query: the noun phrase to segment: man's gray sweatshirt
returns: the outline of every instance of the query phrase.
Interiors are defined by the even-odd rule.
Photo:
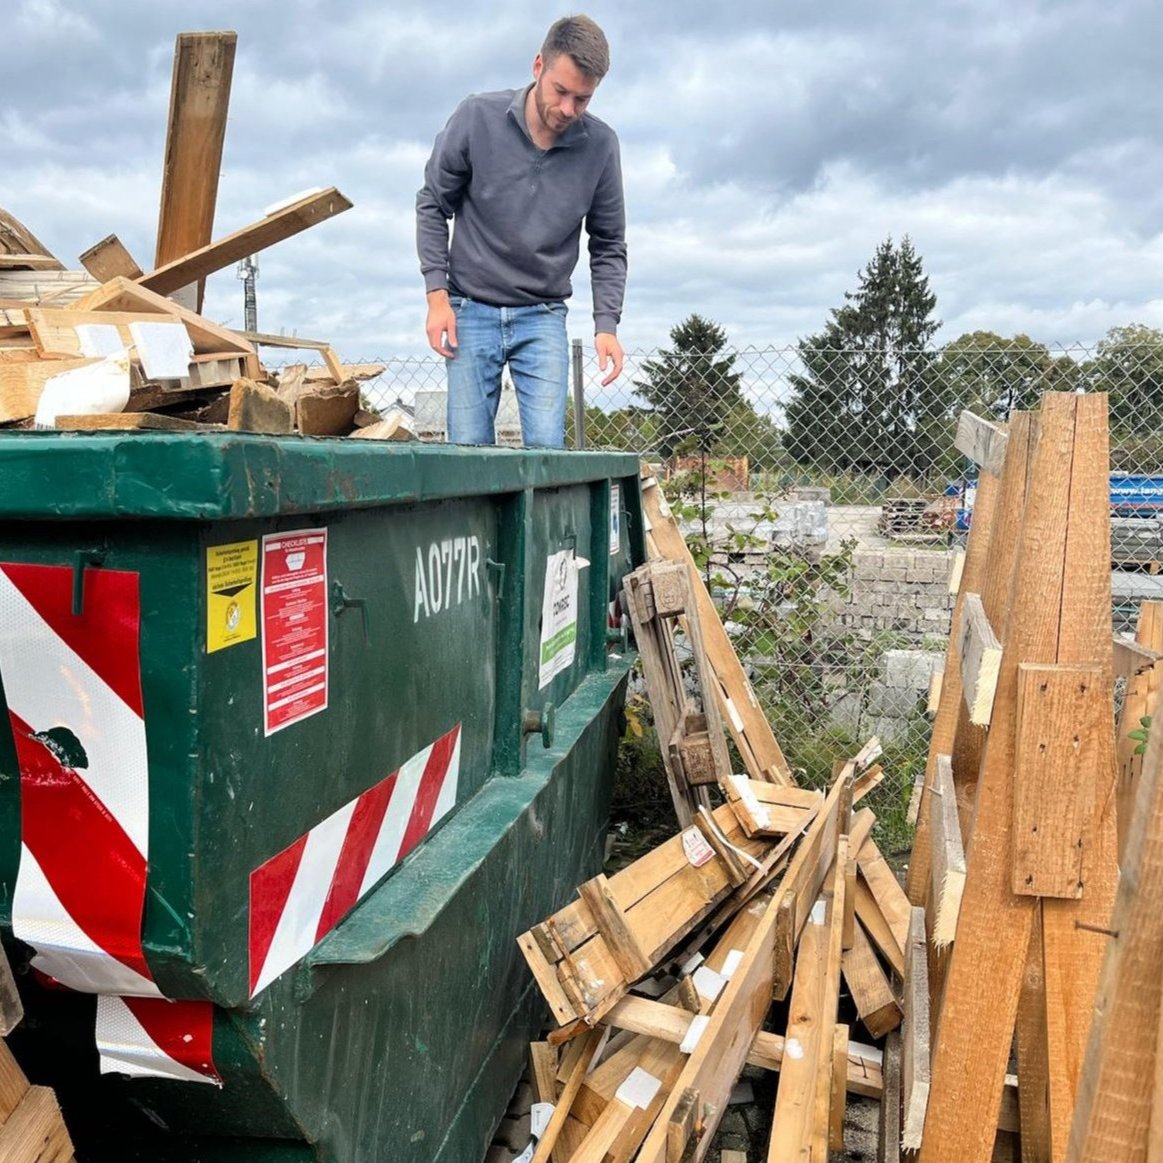
[[[436,140],[417,199],[417,245],[427,292],[442,288],[491,305],[514,306],[564,300],[572,293],[570,278],[578,260],[580,230],[584,221],[588,235],[596,333],[614,333],[620,319],[626,278],[625,214],[618,144],[614,130],[589,113],[565,130],[547,152],[538,148],[529,134],[523,111],[528,88],[473,95],[462,101]],[[455,219],[450,246],[448,220]]]

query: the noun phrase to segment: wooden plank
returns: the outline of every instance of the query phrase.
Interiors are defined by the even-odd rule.
[[[50,360],[16,363],[0,362],[0,424],[29,419],[35,414],[40,397],[48,380],[57,374],[92,365],[100,361],[88,358],[68,360]]]
[[[79,261],[86,271],[101,283],[115,277],[138,278],[144,273],[117,236],[110,234],[80,255]]]
[[[1113,658],[1113,674],[1115,678],[1122,677],[1128,679],[1152,666],[1163,656],[1163,652],[1138,641],[1132,641],[1116,636],[1112,638]],[[1145,609],[1162,603],[1144,601],[1140,608],[1140,624]]]
[[[850,1040],[847,1052],[847,1093],[881,1099],[883,1086],[882,1069],[882,1052],[873,1046]],[[777,1072],[781,1070],[785,1049],[785,1038],[781,1035],[761,1030],[756,1036],[746,1061],[748,1065]]]
[[[25,254],[48,255],[49,252],[35,235],[20,221],[0,207],[0,253],[11,254]],[[57,268],[60,269],[62,264],[57,261]]]
[[[14,1163],[69,1163],[73,1158],[73,1148],[54,1093],[49,1087],[34,1086],[29,1088],[20,1103],[0,1129],[0,1159]]]
[[[1008,436],[1004,427],[983,419],[968,411],[963,411],[960,415],[954,442],[955,448],[979,466],[984,472],[997,477],[1002,474]]]
[[[1103,687],[1101,669],[1097,666],[1046,664],[1021,664],[1018,672],[1012,882],[1013,892],[1030,896],[1076,898],[1082,895],[1083,836],[1090,823],[1094,805],[1096,749],[1102,734],[1103,719],[1110,716],[1111,692]]]
[[[939,710],[944,678],[944,668],[935,668],[931,674],[927,696],[926,713],[931,717],[935,716]]]
[[[298,429],[303,435],[324,436],[345,435],[351,431],[359,404],[360,395],[358,387],[354,385],[314,389],[299,396],[295,405]]]
[[[18,1106],[29,1089],[29,1083],[5,1042],[0,1041],[0,1123],[4,1122]]]
[[[866,882],[858,876],[856,891],[856,915],[875,948],[897,976],[903,978],[905,966],[904,949],[882,911]]]
[[[856,940],[855,931],[857,926],[855,915],[855,899],[857,872],[857,867],[854,850],[848,861],[845,874],[846,879],[845,890],[845,907],[843,921],[843,935],[842,948],[846,951],[852,948]]]
[[[966,597],[959,634],[958,646],[961,662],[962,688],[971,723],[980,726],[988,726],[995,695],[1002,652],[1002,647],[985,614],[980,594],[970,593]]]
[[[906,962],[904,997],[904,1019],[902,1027],[902,1087],[903,1107],[902,1146],[909,1151],[920,1150],[930,1087],[930,1007],[927,946],[924,909],[915,906],[911,913]]]
[[[207,245],[212,237],[237,38],[234,32],[191,32],[179,34],[176,40],[167,129],[154,266],[160,269]],[[200,276],[177,283],[161,293],[180,289]],[[192,306],[201,311],[202,299],[200,286]]]
[[[114,431],[135,431],[148,430],[171,431],[208,431],[221,430],[221,426],[195,422],[159,413],[144,412],[138,413],[122,413],[78,415],[58,415],[55,420],[55,428],[62,430],[91,431],[109,430]]]
[[[932,849],[932,883],[929,899],[933,905],[932,942],[939,950],[953,943],[966,879],[966,863],[960,828],[956,795],[950,757],[940,754],[937,758],[936,777],[930,800]]]
[[[1114,676],[1122,675],[1126,680],[1125,694],[1117,734],[1118,791],[1117,796],[1117,817],[1120,857],[1125,851],[1137,784],[1142,769],[1145,746],[1140,747],[1140,740],[1131,735],[1142,731],[1144,718],[1152,719],[1157,712],[1163,667],[1153,664],[1139,666],[1136,659],[1134,670],[1120,662],[1119,640],[1115,640],[1114,651]],[[1163,601],[1143,601],[1140,605],[1135,648],[1153,653],[1163,652]]]
[[[840,835],[832,871],[831,890],[828,899],[828,943],[822,992],[822,1005],[818,1035],[822,1065],[816,1076],[811,1141],[811,1158],[827,1163],[832,1136],[838,1132],[843,1147],[843,1115],[846,1097],[846,1050],[848,1042],[848,1028],[836,1025],[842,967],[844,919],[847,911],[845,905],[850,857],[848,836]],[[839,1064],[836,1057],[837,1034],[843,1034]],[[838,1065],[841,1073],[839,1081],[832,1076]],[[832,1110],[834,1100],[839,1108],[838,1117]]]
[[[863,926],[857,922],[852,947],[844,952],[842,964],[843,973],[860,1019],[873,1037],[879,1039],[901,1024],[903,1012],[886,974],[880,963]]]
[[[834,859],[839,819],[847,820],[846,806],[851,793],[850,776],[835,782],[763,914],[740,963],[719,998],[705,1030],[639,1153],[638,1163],[663,1163],[666,1157],[666,1126],[682,1091],[689,1087],[698,1091],[709,1110],[708,1130],[695,1151],[695,1163],[702,1158],[725,1107],[727,1100],[771,1003],[775,923],[786,893],[805,891],[823,875],[817,871],[821,846]]]
[[[645,975],[652,967],[652,962],[640,945],[626,915],[618,904],[604,874],[599,875],[578,887],[579,895],[589,908],[611,954],[627,982],[632,982]]]
[[[36,254],[24,254],[14,255],[0,253],[0,269],[9,269],[34,271],[49,270],[60,270],[62,265],[57,259],[50,255]]]
[[[844,1147],[844,1121],[846,1106],[846,1092],[849,1034],[849,1026],[837,1024],[834,1028],[832,1069],[828,1145],[830,1151],[842,1151]]]
[[[65,305],[86,295],[98,285],[87,272],[83,271],[0,271],[0,300],[21,301],[44,304],[51,300],[54,305]]]
[[[549,1122],[530,1163],[548,1163],[576,1095],[599,1048],[604,1032],[598,1028],[591,1031],[576,1042],[579,1047],[571,1070],[556,1104]]]
[[[957,596],[961,591],[967,554],[967,549],[955,549],[952,554],[948,584],[948,591],[951,596]]]
[[[925,769],[921,775],[909,808],[909,820],[917,826],[907,877],[907,890],[912,903],[925,904],[931,878],[931,841],[929,833],[930,808],[928,798],[935,776],[936,757],[940,754],[952,754],[962,703],[960,656],[957,646],[965,593],[982,589],[993,529],[994,515],[1001,486],[995,477],[986,474],[980,478],[967,545],[960,589],[954,605],[939,706],[933,724]]]
[[[1026,1159],[1035,1163],[1048,1163],[1053,1157],[1051,1141],[1047,1021],[1041,910],[1036,909],[1022,982],[1015,1035],[1017,1076],[1020,1080],[1018,1099],[1023,1153]]]
[[[136,281],[141,285],[160,294],[167,295],[241,260],[350,209],[353,204],[333,186],[302,198],[294,203],[228,235],[189,251],[143,275]]]
[[[857,857],[860,878],[866,884],[879,912],[891,931],[902,956],[907,945],[911,911],[908,899],[891,868],[870,838],[863,844]],[[858,913],[864,921],[867,910]],[[858,911],[860,908],[860,899],[858,894]]]
[[[33,308],[26,310],[30,332],[37,347],[43,356],[86,357],[77,327],[91,325],[116,328],[120,340],[125,348],[133,347],[134,340],[128,326],[144,318],[138,313],[127,313],[84,311],[68,308]]]
[[[546,1041],[530,1042],[530,1068],[529,1072],[536,1102],[555,1104],[557,1100],[556,1074],[558,1063],[558,1056],[555,1048]]]
[[[1038,438],[1034,443],[1018,548],[1020,564],[1013,577],[1013,596],[988,741],[976,788],[976,809],[956,941],[952,947],[933,1047],[929,1110],[920,1157],[921,1163],[941,1163],[953,1157],[960,1163],[990,1163],[1033,917],[1034,898],[1014,897],[1010,889],[1012,794],[1018,662],[1056,661],[1070,503],[1076,397],[1062,392],[1044,395]]]
[[[901,1035],[895,1031],[888,1035],[884,1052],[883,1069],[883,1093],[878,1130],[878,1163],[901,1163]]]
[[[775,782],[794,783],[789,766],[760,707],[712,600],[706,589],[655,477],[645,468],[642,488],[643,510],[649,525],[649,537],[658,557],[686,563],[699,616],[700,628],[709,662],[718,680],[717,692],[722,715],[753,779],[771,779]]]
[[[1130,826],[1123,869],[1108,935],[1092,934],[1106,949],[1070,1134],[1067,1158],[1072,1163],[1105,1163],[1109,1160],[1144,1160],[1147,1156],[1149,1136],[1159,1137],[1151,1118],[1157,1091],[1157,1045],[1163,996],[1163,896],[1163,732],[1152,730]]]

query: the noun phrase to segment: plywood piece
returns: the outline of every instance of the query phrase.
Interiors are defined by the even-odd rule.
[[[160,269],[208,244],[212,236],[237,40],[235,32],[191,32],[179,34],[175,46],[154,266]],[[194,276],[167,289],[177,291],[200,276]],[[201,288],[192,305],[201,310]]]
[[[1083,836],[1091,820],[1094,805],[1096,748],[1104,722],[1111,714],[1112,692],[1104,688],[1101,669],[1096,666],[1040,664],[1019,665],[1017,696],[1017,730],[1014,784],[1014,836],[1012,878],[1013,892],[1026,896],[1076,898],[1082,895]]]
[[[924,909],[915,906],[911,913],[908,941],[904,990],[904,1019],[902,1029],[902,1084],[903,1110],[902,1145],[906,1150],[917,1151],[921,1145],[930,1086],[930,1005],[926,932]]]
[[[116,235],[110,234],[83,253],[79,260],[84,269],[101,283],[115,277],[135,279],[142,275],[142,270]]]
[[[980,726],[988,726],[995,695],[1002,654],[1002,647],[985,614],[980,594],[967,594],[963,612],[958,645],[961,661],[962,688],[971,723]]]
[[[844,952],[842,964],[843,974],[859,1017],[872,1036],[878,1040],[901,1024],[903,1011],[890,982],[874,950],[863,925],[856,923],[852,947]]]
[[[983,472],[999,477],[1003,470],[1008,436],[1004,427],[983,419],[968,411],[962,411],[954,441],[955,448],[979,466]]]
[[[930,898],[934,915],[932,925],[932,942],[938,948],[946,948],[954,939],[966,877],[966,864],[950,756],[938,755],[935,782],[930,799],[932,850],[932,882]]]

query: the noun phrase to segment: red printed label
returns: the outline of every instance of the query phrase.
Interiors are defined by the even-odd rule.
[[[327,530],[312,529],[263,536],[262,548],[262,608],[265,732],[267,736],[328,707]]]

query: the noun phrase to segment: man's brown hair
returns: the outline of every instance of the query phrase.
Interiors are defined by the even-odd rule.
[[[603,79],[609,68],[609,51],[607,39],[597,23],[584,14],[560,18],[550,27],[541,49],[541,56],[547,67],[561,54],[569,55],[581,71],[597,80]]]

